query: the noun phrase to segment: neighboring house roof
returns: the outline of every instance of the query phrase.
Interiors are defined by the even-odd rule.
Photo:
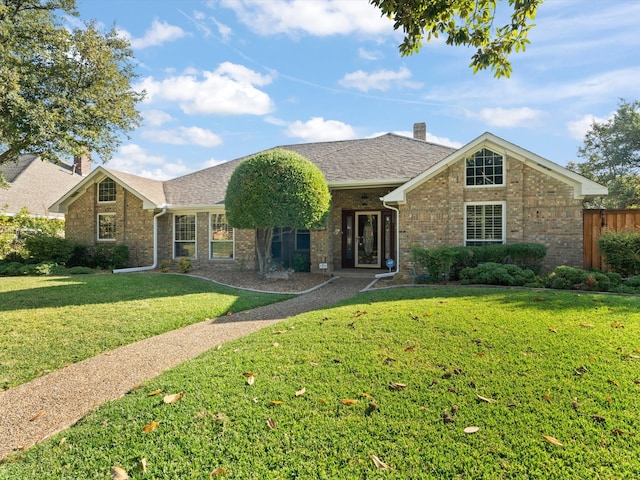
[[[579,200],[589,196],[605,195],[609,192],[607,188],[563,167],[488,132],[483,134],[449,155],[440,162],[427,169],[422,173],[383,197],[386,202],[395,203],[406,203],[406,193],[438,174],[449,166],[472,154],[481,148],[485,148],[523,162],[528,166],[540,171],[569,185],[574,188],[574,197]]]
[[[383,186],[398,187],[383,198],[388,202],[404,203],[406,193],[452,164],[484,147],[508,155],[573,186],[577,198],[593,195],[606,195],[607,189],[577,174],[489,133],[485,133],[460,149],[456,149],[390,133],[375,138],[287,145],[276,147],[297,152],[313,162],[324,174],[330,189]],[[63,213],[77,194],[89,185],[96,183],[108,176],[142,199],[144,208],[192,208],[218,205],[223,206],[228,183],[235,168],[250,155],[163,182],[149,179],[101,167],[95,170],[72,190],[51,206],[52,211]]]
[[[0,213],[14,215],[26,206],[29,214],[37,216],[62,216],[49,213],[49,206],[64,193],[76,186],[83,178],[80,174],[75,172],[73,165],[62,162],[56,163],[45,161],[34,155],[23,155],[15,162],[10,162],[0,165],[0,169],[9,185],[7,189],[0,188]]]

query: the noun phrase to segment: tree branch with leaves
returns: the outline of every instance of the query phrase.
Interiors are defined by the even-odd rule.
[[[405,56],[418,52],[422,47],[422,42],[444,37],[447,45],[456,46],[466,46],[476,49],[469,66],[473,68],[474,73],[489,68],[494,71],[494,77],[509,77],[513,69],[508,57],[514,52],[524,51],[529,42],[528,35],[542,0],[511,0],[507,2],[499,0],[370,0],[371,4],[379,8],[383,15],[393,20],[395,30],[402,30],[405,36],[399,47],[400,55]],[[500,26],[495,25],[498,4],[508,3],[511,13],[508,22]]]

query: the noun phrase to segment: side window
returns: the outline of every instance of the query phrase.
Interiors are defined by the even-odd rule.
[[[226,214],[210,214],[210,259],[234,259],[234,230],[227,224]]]
[[[185,257],[195,257],[196,249],[196,215],[174,215],[174,258]]]
[[[503,156],[487,149],[482,149],[466,159],[466,169],[465,173],[466,179],[466,186],[499,186],[504,185],[504,161]]]
[[[116,202],[116,185],[115,181],[109,178],[106,178],[98,184],[98,202],[103,203]]]
[[[480,246],[490,244],[498,244],[505,243],[505,202],[499,203],[471,203],[465,205],[465,246]]]
[[[102,213],[97,215],[97,240],[102,241],[116,241],[116,228],[115,213]]]

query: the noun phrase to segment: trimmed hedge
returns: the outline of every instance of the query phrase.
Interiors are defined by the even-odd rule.
[[[480,284],[493,285],[516,286],[523,286],[529,284],[533,284],[536,280],[536,275],[531,269],[523,269],[515,265],[489,262],[473,268],[467,267],[460,272],[460,279],[462,284]]]
[[[532,243],[518,243],[514,244],[496,244],[477,247],[442,247],[427,249],[419,247],[411,247],[411,258],[417,268],[426,270],[433,280],[444,279],[459,280],[461,271],[466,268],[472,268],[485,263],[513,264],[523,269],[531,270],[536,274],[540,273],[547,250],[544,245]]]

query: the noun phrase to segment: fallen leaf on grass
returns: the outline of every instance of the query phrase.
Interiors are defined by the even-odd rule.
[[[253,385],[255,382],[255,376],[250,376],[248,377],[247,378],[247,384],[249,385]]]
[[[126,480],[130,478],[127,473],[124,469],[118,466],[112,466],[110,471],[112,480]]]
[[[320,404],[325,405],[327,404],[327,401],[323,398],[319,398],[318,401]]]
[[[295,396],[298,397],[299,397],[305,394],[306,392],[306,388],[304,387],[299,390],[295,392]]]
[[[143,473],[146,473],[147,471],[147,462],[146,458],[142,458],[140,462],[140,468]]]
[[[163,397],[163,402],[166,404],[173,404],[179,401],[184,396],[184,392],[180,392],[175,394],[170,394]]]
[[[273,332],[275,335],[283,334],[287,332],[287,330],[285,329],[281,330],[280,330]]]
[[[341,402],[344,405],[353,405],[357,403],[359,401],[355,399],[342,399]]]
[[[33,422],[44,415],[44,411],[41,411],[29,419],[29,421]]]
[[[612,434],[617,436],[621,436],[625,433],[621,430],[616,428],[617,429],[612,430]]]
[[[551,326],[549,327],[549,331],[553,333],[557,333],[557,329],[555,327]]]
[[[370,394],[365,392],[360,392],[358,395],[365,398],[372,398],[374,397]]]
[[[542,399],[548,403],[551,403],[551,397],[549,395],[545,394],[546,395],[543,395]]]
[[[557,439],[553,437],[545,435],[543,435],[543,438],[549,443],[558,446],[563,446],[562,442],[561,442]]]
[[[579,408],[579,405],[577,401],[577,396],[572,402],[572,406],[576,412]]]
[[[596,421],[599,422],[606,422],[606,420],[604,416],[593,414],[595,415],[591,415],[591,418]]]
[[[389,387],[393,390],[401,390],[407,387],[407,384],[400,383],[396,382],[391,382],[389,385]]]
[[[592,324],[581,323],[580,326],[580,327],[587,328],[592,328],[596,327]]]
[[[624,328],[624,325],[618,322],[615,322],[610,325],[614,328]]]
[[[284,404],[284,402],[279,400],[271,400],[270,404],[271,403],[273,405],[280,405]]]
[[[619,386],[620,386],[619,382],[613,379],[608,379],[607,382],[613,385],[618,387]]]
[[[143,427],[143,431],[144,433],[148,433],[156,429],[159,425],[159,423],[155,421],[152,421],[152,422],[148,424]]]
[[[225,468],[219,467],[215,469],[210,473],[210,478],[211,478],[215,476],[226,475],[228,474],[228,472]]]
[[[269,428],[273,430],[273,428],[274,430],[276,425],[274,420],[273,419],[269,417],[267,420],[267,424]]]
[[[389,469],[389,466],[380,460],[377,456],[373,455],[371,455],[371,458],[374,464],[378,469],[385,470]]]
[[[412,352],[415,348],[415,346],[409,346],[404,349],[405,352]]]
[[[490,403],[495,403],[496,401],[495,399],[484,397],[480,395],[476,394],[477,399],[483,402]]]
[[[246,377],[255,377],[256,375],[255,373],[251,372],[243,372],[242,375]]]
[[[151,391],[146,395],[151,396],[157,395],[165,391],[163,390],[165,389],[160,389],[162,388]]]
[[[470,426],[465,428],[464,428],[463,432],[466,434],[473,434],[477,433],[480,429],[480,427],[474,426]]]

